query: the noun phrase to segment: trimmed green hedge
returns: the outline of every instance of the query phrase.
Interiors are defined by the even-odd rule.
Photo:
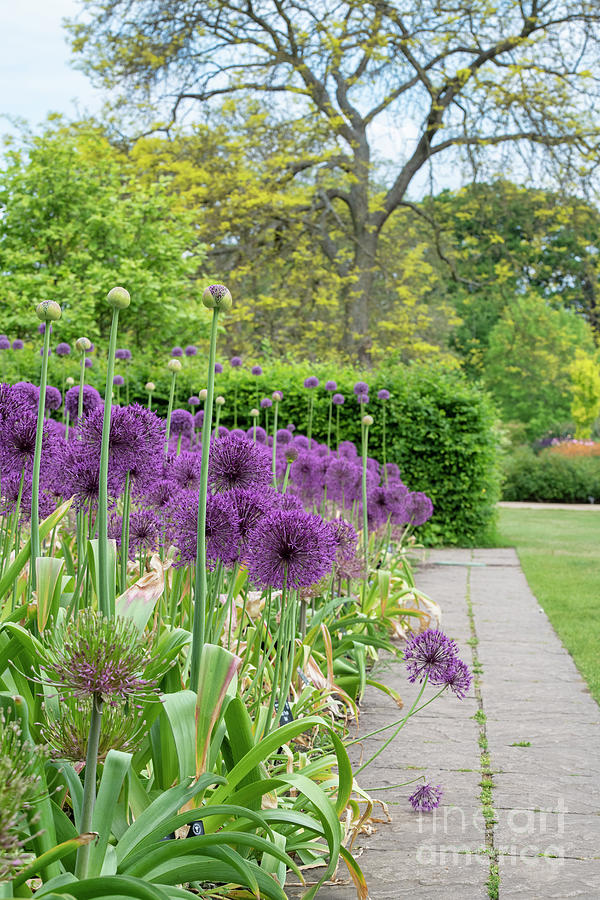
[[[591,497],[596,502],[600,502],[600,458],[594,457],[568,458],[545,450],[536,456],[531,449],[522,449],[507,457],[504,462],[504,472],[503,499],[509,501],[517,501],[575,503],[589,503]]]

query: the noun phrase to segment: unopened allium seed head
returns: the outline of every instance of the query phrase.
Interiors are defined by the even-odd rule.
[[[68,376],[65,381],[65,382],[68,387],[72,387],[75,383],[75,379],[71,376]]]
[[[218,406],[223,406],[225,403],[225,399],[223,396],[219,395],[220,396],[217,396],[215,400],[215,404]]]
[[[205,307],[212,309],[217,309],[225,312],[231,309],[232,303],[232,296],[230,292],[224,285],[218,284],[214,284],[207,287],[204,291],[202,297],[202,301]]]
[[[75,345],[77,351],[81,353],[86,352],[90,350],[92,346],[91,341],[86,337],[81,337],[76,340]]]
[[[280,402],[283,398],[283,394],[281,391],[277,390],[272,393],[272,398],[274,402]]]
[[[50,300],[43,300],[36,306],[36,314],[43,323],[60,320],[62,313],[60,305],[56,301]]]
[[[112,308],[120,310],[127,308],[130,304],[131,300],[129,292],[124,287],[117,286],[110,290],[107,296],[107,301]]]
[[[260,413],[258,409],[254,408],[250,410],[250,416],[254,418],[256,418],[260,416]]]
[[[299,455],[299,451],[297,447],[293,445],[285,445],[285,456],[287,463],[292,463],[297,460]]]
[[[198,395],[201,402],[205,402],[207,397],[207,389],[204,389],[200,390],[199,395]]]
[[[145,386],[146,391],[150,393],[154,392],[156,389],[155,383],[151,382],[147,382]]]
[[[181,371],[182,365],[179,359],[173,358],[168,362],[167,367],[170,371],[176,373]]]
[[[373,417],[369,415],[364,415],[366,416],[363,416],[361,421],[364,426],[369,426],[373,425],[374,419],[373,421]]]

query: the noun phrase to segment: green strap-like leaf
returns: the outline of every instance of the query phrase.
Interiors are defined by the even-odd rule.
[[[110,750],[105,761],[92,819],[92,830],[98,834],[98,838],[90,852],[88,867],[89,878],[101,874],[102,868],[117,803],[124,781],[131,764],[132,754],[121,751]]]

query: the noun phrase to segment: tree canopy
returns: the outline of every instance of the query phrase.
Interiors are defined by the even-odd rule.
[[[307,144],[298,155],[282,161],[283,172],[304,186],[307,198],[294,222],[313,236],[338,283],[344,314],[343,342],[346,353],[364,360],[370,355],[369,328],[379,315],[377,285],[382,272],[381,250],[386,228],[402,205],[411,206],[411,192],[419,173],[461,151],[479,171],[487,161],[496,167],[502,164],[504,151],[515,150],[540,172],[582,172],[596,163],[599,136],[597,63],[600,34],[600,9],[594,0],[501,0],[493,6],[484,0],[446,4],[428,0],[406,7],[383,0],[217,0],[205,3],[163,0],[80,0],[85,18],[71,24],[72,46],[84,70],[131,101],[137,114],[145,105],[156,112],[146,128],[169,127],[181,111],[196,103],[204,114],[213,100],[228,96],[263,95],[282,120],[313,127],[322,140]],[[383,182],[374,169],[372,131],[381,120],[395,124],[411,121],[416,139],[402,142]]]

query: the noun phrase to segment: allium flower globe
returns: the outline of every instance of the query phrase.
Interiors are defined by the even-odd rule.
[[[337,549],[331,528],[320,516],[303,511],[304,510],[275,510],[263,518],[248,538],[247,564],[251,582],[258,586],[266,588],[299,588],[313,585],[332,569]]]

